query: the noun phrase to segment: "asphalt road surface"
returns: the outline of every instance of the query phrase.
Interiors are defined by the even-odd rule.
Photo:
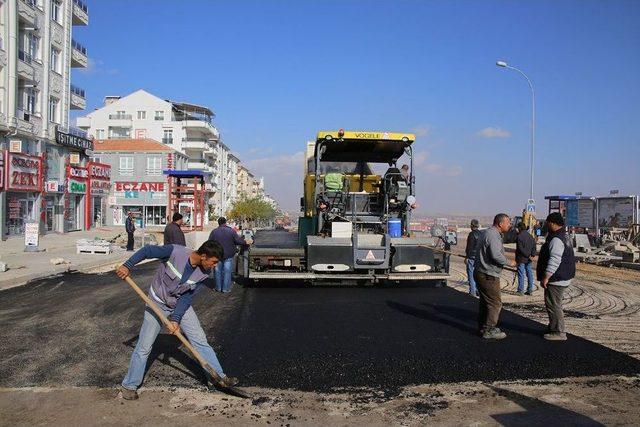
[[[203,289],[197,297],[194,307],[227,372],[240,377],[244,385],[312,391],[343,390],[364,387],[374,388],[392,393],[406,385],[444,382],[555,378],[604,375],[632,375],[640,373],[640,361],[624,354],[575,336],[570,336],[567,342],[547,342],[541,338],[545,326],[504,310],[500,325],[509,337],[501,342],[488,342],[475,335],[478,300],[449,288],[436,288],[427,284],[398,287],[303,287],[290,284],[265,288],[245,288],[234,285],[233,292],[225,295]],[[142,319],[143,304],[127,285],[110,274],[68,274],[0,292],[0,340],[3,350],[0,359],[0,387],[85,385],[106,387],[118,384],[124,376]],[[145,386],[198,386],[203,380],[203,374],[179,347],[174,337],[162,334],[156,343],[145,382]],[[134,269],[133,278],[146,288],[156,265],[152,263]]]

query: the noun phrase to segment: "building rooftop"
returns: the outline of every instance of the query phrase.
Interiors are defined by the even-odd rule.
[[[108,139],[104,140],[94,140],[94,152],[108,152],[106,151],[119,152],[125,151],[132,152],[178,152],[170,147],[158,141],[151,139]]]

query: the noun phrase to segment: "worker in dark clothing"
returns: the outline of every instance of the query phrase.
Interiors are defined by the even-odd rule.
[[[172,219],[172,222],[167,225],[164,230],[164,245],[173,244],[181,245],[182,246],[186,246],[185,237],[184,233],[181,228],[183,221],[183,215],[178,212],[174,212]]]
[[[544,336],[545,340],[558,341],[563,341],[567,339],[565,331],[564,318],[562,305],[563,295],[570,284],[576,273],[575,256],[571,239],[564,230],[565,223],[564,219],[560,213],[555,212],[548,215],[545,225],[549,228],[546,240],[541,249],[537,265],[537,277],[544,291],[545,305],[549,318],[548,332]]]
[[[466,257],[465,261],[467,274],[469,283],[469,295],[478,296],[478,293],[475,281],[473,277],[477,242],[480,234],[479,227],[479,222],[477,219],[473,219],[470,224],[471,231],[467,239],[465,253]]]
[[[214,274],[215,276],[215,286],[217,291],[227,293],[231,291],[231,285],[233,261],[236,251],[236,246],[240,245],[248,248],[248,245],[244,238],[238,235],[236,231],[227,225],[226,218],[220,217],[218,221],[219,226],[210,233],[209,239],[218,242],[222,247],[224,252],[222,258],[216,266]]]
[[[127,235],[127,244],[126,251],[133,251],[134,247],[134,239],[135,225],[133,219],[134,215],[132,211],[129,211],[126,218],[125,223],[125,228]]]
[[[534,281],[532,265],[532,258],[537,255],[536,241],[529,232],[525,223],[521,222],[517,224],[517,226],[519,232],[516,239],[516,259],[518,274],[518,282],[517,295],[532,295],[534,288]],[[526,292],[525,291],[525,274],[527,279],[528,285]]]

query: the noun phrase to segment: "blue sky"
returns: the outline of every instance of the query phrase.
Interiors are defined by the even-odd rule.
[[[223,139],[255,173],[265,176],[267,188],[286,208],[295,209],[301,192],[302,150],[319,129],[416,131],[418,198],[421,213],[515,213],[521,210],[529,192],[530,94],[525,80],[517,73],[494,66],[499,58],[527,72],[536,88],[537,118],[535,197],[540,205],[545,195],[581,192],[600,196],[612,189],[635,194],[640,192],[640,1],[238,1],[134,1],[89,1],[90,26],[74,28],[74,38],[87,46],[92,65],[86,71],[74,70],[73,82],[87,90],[87,112],[101,105],[104,95],[125,95],[141,87],[161,97],[207,105],[213,109]]]

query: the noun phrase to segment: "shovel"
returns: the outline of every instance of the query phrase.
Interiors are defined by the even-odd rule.
[[[231,395],[243,398],[250,398],[250,395],[235,387],[227,387],[221,383],[221,378],[218,374],[208,363],[202,356],[189,342],[179,330],[174,333],[181,342],[193,355],[202,368],[208,373],[215,382],[218,388]],[[155,313],[165,326],[169,327],[169,321],[164,314],[155,304],[128,275],[125,280],[138,295]]]

